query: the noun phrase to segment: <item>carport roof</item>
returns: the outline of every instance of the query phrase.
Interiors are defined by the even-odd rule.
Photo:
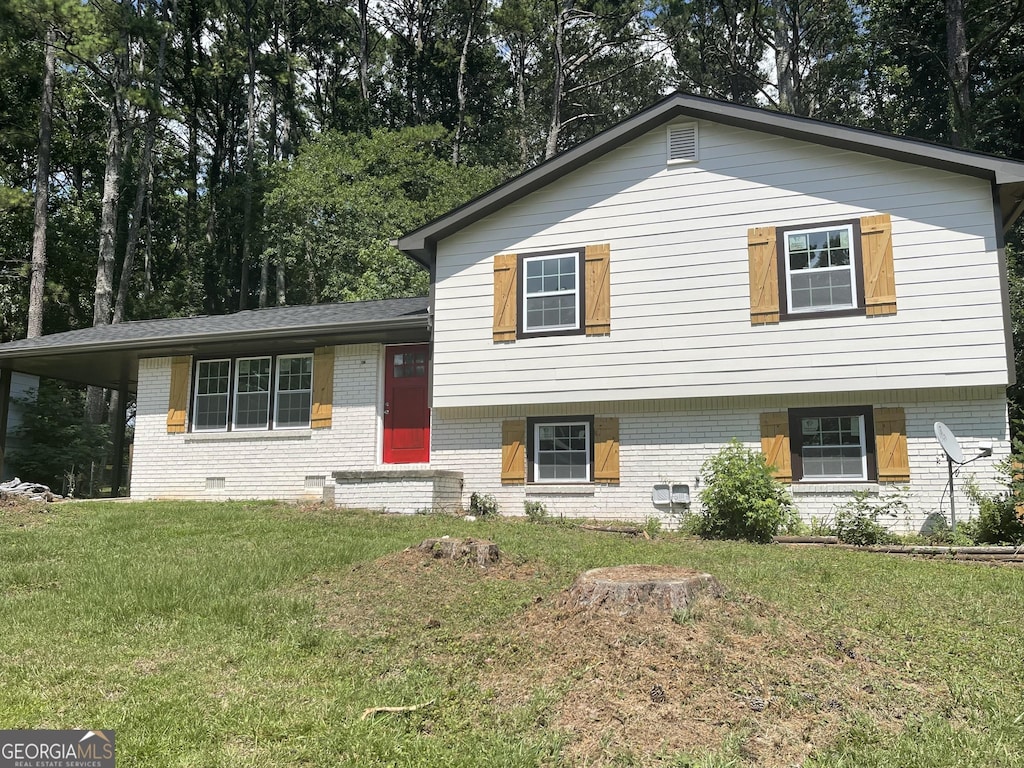
[[[177,355],[230,356],[287,352],[331,344],[375,342],[395,343],[429,341],[428,298],[410,298],[375,301],[326,304],[248,310],[228,315],[175,318],[127,322],[43,336],[0,344],[0,368],[85,384],[136,391],[140,358]]]

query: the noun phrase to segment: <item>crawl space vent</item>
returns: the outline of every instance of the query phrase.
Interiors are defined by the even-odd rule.
[[[694,122],[690,124],[674,125],[668,127],[668,164],[697,161],[697,126]]]
[[[322,491],[325,485],[326,476],[322,475],[306,475],[305,480],[304,487],[306,491]]]
[[[226,481],[224,477],[207,477],[205,481],[205,489],[208,491],[224,490],[226,486]]]

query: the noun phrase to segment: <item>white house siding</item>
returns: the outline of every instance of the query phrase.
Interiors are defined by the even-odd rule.
[[[639,400],[725,396],[1005,385],[1009,380],[991,186],[981,179],[702,121],[698,163],[666,166],[664,128],[655,129],[438,243],[434,324],[433,405],[438,408]],[[891,214],[898,309],[896,316],[811,318],[752,328],[749,315],[747,232],[749,227],[833,221],[877,213]],[[611,333],[608,337],[557,336],[497,344],[492,341],[493,255],[576,247],[596,243],[611,244]]]
[[[322,497],[322,482],[338,470],[372,470],[380,467],[380,407],[383,346],[376,344],[336,346],[332,424],[331,429],[167,434],[166,423],[172,359],[167,357],[140,360],[138,402],[131,484],[132,498],[183,498],[196,499],[269,498],[291,500]],[[344,505],[343,490],[339,489],[337,502]]]
[[[850,491],[863,488],[884,498],[900,488],[908,489],[909,517],[882,521],[898,532],[918,532],[930,514],[944,509],[948,519],[948,496],[943,496],[948,471],[933,430],[934,421],[943,421],[958,435],[966,457],[976,456],[979,443],[991,442],[995,453],[964,468],[955,484],[958,520],[977,512],[963,495],[963,479],[973,476],[984,491],[998,490],[996,464],[1009,454],[1005,400],[1001,389],[993,387],[932,390],[909,393],[883,392],[779,397],[775,396],[610,402],[595,407],[581,402],[555,406],[436,409],[433,414],[433,467],[461,470],[464,477],[463,505],[468,506],[472,492],[494,494],[504,514],[522,515],[524,500],[543,501],[550,515],[640,521],[653,517],[673,522],[669,508],[655,506],[650,498],[655,483],[680,482],[690,486],[693,510],[698,510],[702,463],[733,438],[760,451],[759,413],[795,407],[846,405],[900,406],[906,413],[911,480],[908,485],[848,484],[824,485],[798,484],[791,486],[802,519],[832,517],[836,505],[850,500]],[[501,485],[501,420],[520,417],[588,413],[618,416],[620,445],[620,485],[545,486],[535,485]]]

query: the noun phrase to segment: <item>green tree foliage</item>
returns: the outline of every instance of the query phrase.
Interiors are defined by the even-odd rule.
[[[102,468],[109,445],[107,425],[89,424],[83,417],[85,399],[83,390],[43,378],[35,395],[19,401],[22,411],[22,423],[16,434],[24,447],[13,453],[12,459],[24,479],[45,484],[55,491],[68,494],[87,495],[92,478],[102,475]]]
[[[293,303],[341,300],[362,300],[427,294],[427,274],[389,244],[391,239],[428,221],[491,187],[497,180],[496,172],[486,167],[454,166],[446,159],[448,150],[444,130],[436,126],[423,126],[395,131],[375,130],[368,135],[326,133],[304,147],[294,162],[277,168],[273,181],[274,189],[268,196],[264,235],[273,248],[272,261],[286,265]]]
[[[742,539],[758,542],[767,542],[782,529],[795,520],[791,499],[783,486],[775,480],[763,454],[747,448],[734,438],[727,446],[703,463],[701,475],[704,486],[700,493],[702,509],[697,525],[697,532],[704,537]]]

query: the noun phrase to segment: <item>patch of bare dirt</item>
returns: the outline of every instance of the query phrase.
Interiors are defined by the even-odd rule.
[[[885,731],[901,730],[905,718],[928,711],[932,692],[861,653],[849,640],[816,635],[770,605],[750,596],[728,593],[724,598],[702,597],[685,612],[642,611],[629,615],[570,607],[565,592],[552,592],[549,572],[543,564],[502,562],[487,569],[436,559],[408,550],[356,567],[346,574],[322,577],[313,585],[327,625],[357,636],[399,637],[413,633],[416,653],[444,665],[465,664],[464,674],[475,675],[480,688],[493,691],[497,710],[525,706],[540,694],[552,702],[542,724],[569,734],[562,757],[574,764],[597,766],[619,764],[624,754],[643,763],[677,753],[699,754],[728,747],[750,765],[781,766],[797,765],[816,750],[834,744],[839,733],[854,721]],[[483,582],[501,580],[521,607],[510,622],[475,622],[471,608]],[[459,636],[459,648],[488,648],[486,658],[451,659],[451,634]],[[450,640],[432,653],[429,636],[442,627]]]
[[[59,504],[36,501],[12,495],[0,494],[0,526],[16,528],[30,527],[47,522],[55,516]]]

